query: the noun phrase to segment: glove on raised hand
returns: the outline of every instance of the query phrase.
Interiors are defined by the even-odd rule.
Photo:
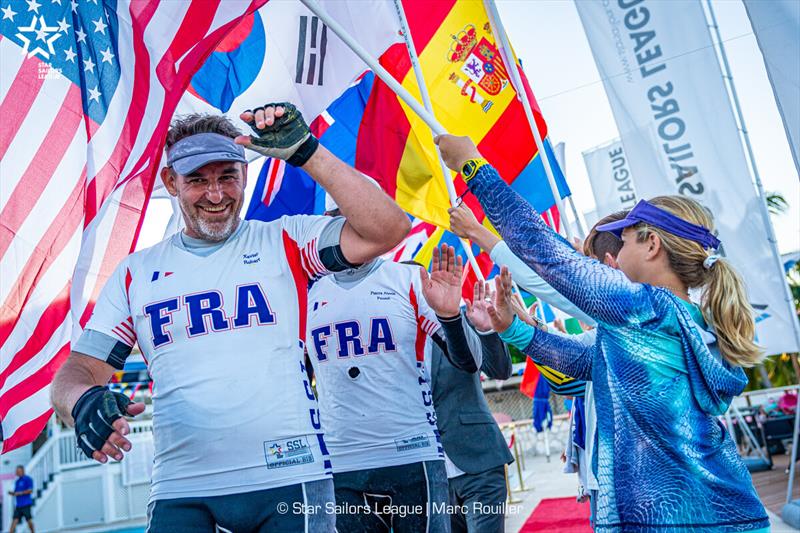
[[[104,387],[95,386],[85,392],[76,403],[72,411],[72,416],[75,422],[75,429],[78,446],[87,457],[91,458],[94,451],[100,450],[114,430],[113,422],[127,414],[127,407],[132,403],[130,399],[122,394],[111,391]]]
[[[312,135],[309,128],[298,109],[294,105],[287,103],[270,103],[250,111],[255,116],[256,111],[271,107],[283,106],[284,110],[283,116],[275,118],[273,124],[260,129],[256,125],[254,117],[248,123],[257,136],[250,136],[250,143],[246,147],[265,156],[286,160],[290,164],[297,167],[304,165],[317,149],[320,142]]]

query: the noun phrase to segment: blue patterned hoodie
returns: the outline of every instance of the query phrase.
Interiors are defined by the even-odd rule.
[[[597,444],[593,464],[600,486],[596,524],[597,531],[672,532],[676,531],[707,532],[754,531],[769,527],[768,518],[731,438],[717,417],[726,411],[733,397],[742,392],[747,382],[743,369],[731,366],[705,344],[711,339],[698,308],[679,299],[665,289],[630,281],[623,273],[581,255],[544,224],[539,214],[507,185],[488,164],[470,180],[468,186],[512,251],[555,289],[599,323],[596,345],[588,346],[526,326],[517,319],[507,334],[526,341],[520,348],[534,360],[578,379],[593,381],[598,419]]]

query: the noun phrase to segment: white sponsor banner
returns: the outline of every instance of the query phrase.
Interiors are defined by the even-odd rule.
[[[596,212],[600,217],[619,211],[632,209],[638,200],[631,173],[621,140],[617,139],[582,153],[596,203]]]
[[[575,2],[606,90],[625,150],[638,195],[645,198],[666,194],[682,194],[697,200],[712,209],[723,246],[723,252],[745,277],[750,299],[756,310],[758,340],[770,354],[796,351],[798,347],[793,328],[795,319],[786,296],[784,276],[775,259],[744,155],[736,124],[701,4],[698,0],[603,0]]]
[[[752,25],[760,49],[764,58],[765,65],[786,132],[796,167],[800,173],[800,0],[772,0],[768,2],[761,0],[744,0],[744,4]]]

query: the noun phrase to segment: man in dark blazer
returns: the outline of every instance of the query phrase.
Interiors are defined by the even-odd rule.
[[[514,462],[505,439],[493,417],[483,393],[480,380],[481,371],[492,379],[507,379],[512,374],[512,364],[509,351],[497,334],[491,331],[482,332],[465,319],[463,325],[478,370],[470,373],[455,367],[436,344],[431,343],[430,372],[431,385],[438,426],[445,452],[451,505],[455,511],[451,515],[451,527],[453,532],[491,533],[504,531],[505,507],[507,492],[505,481],[505,465]],[[475,298],[476,305],[485,305],[483,298]],[[471,311],[465,315],[470,319]]]

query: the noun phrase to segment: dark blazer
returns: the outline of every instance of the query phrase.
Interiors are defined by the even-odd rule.
[[[492,415],[482,390],[479,370],[471,373],[456,368],[444,354],[438,345],[433,342],[431,357],[431,386],[439,431],[446,454],[458,468],[469,474],[476,474],[514,461],[509,450],[504,437]],[[512,370],[511,358],[508,350],[497,334],[478,335],[464,316],[463,322],[465,334],[472,350],[480,349],[482,353],[481,369],[489,378],[504,379],[510,377]],[[450,357],[455,360],[461,357]]]

